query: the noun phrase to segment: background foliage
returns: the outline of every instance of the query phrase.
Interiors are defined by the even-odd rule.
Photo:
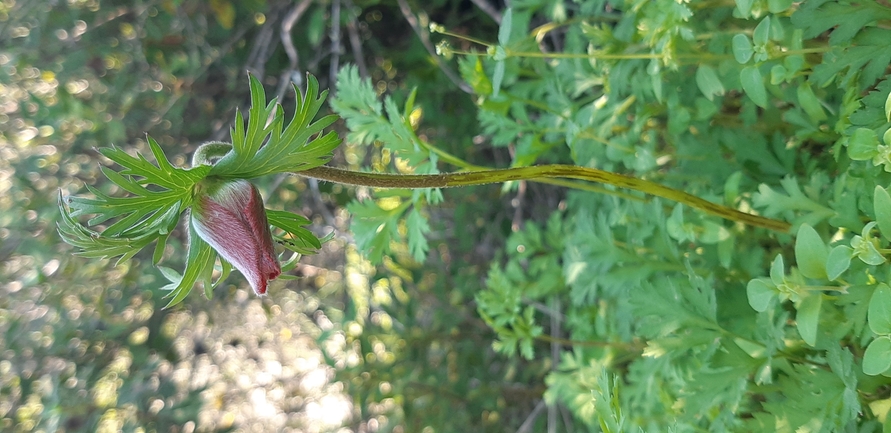
[[[891,290],[888,286],[887,245],[891,240],[889,51],[891,8],[883,2],[740,0],[733,2],[621,1],[512,1],[510,10],[483,2],[293,2],[159,1],[120,6],[97,2],[6,2],[0,3],[0,153],[0,256],[4,295],[0,304],[0,423],[11,430],[127,431],[288,429],[317,431],[342,427],[363,431],[879,431],[891,424]],[[346,141],[335,156],[335,165],[382,171],[427,173],[560,162],[595,167],[652,180],[713,201],[794,223],[793,233],[775,233],[716,219],[671,203],[606,187],[575,190],[535,181],[447,191],[354,191],[291,177],[269,177],[258,181],[270,207],[305,212],[320,235],[337,229],[337,237],[295,271],[304,278],[274,286],[265,300],[247,299],[243,281],[220,287],[211,301],[193,295],[177,310],[161,310],[161,277],[141,254],[121,265],[73,257],[54,232],[56,190],[74,194],[85,183],[113,195],[116,187],[99,182],[97,165],[112,164],[90,149],[112,145],[148,154],[147,131],[181,167],[197,144],[224,137],[237,106],[248,105],[246,68],[293,109],[286,83],[312,70],[334,94],[329,101]],[[182,228],[169,240],[164,261],[183,261]],[[351,404],[312,393],[340,389]],[[285,369],[297,359],[326,364]],[[331,407],[346,413],[329,425]]]

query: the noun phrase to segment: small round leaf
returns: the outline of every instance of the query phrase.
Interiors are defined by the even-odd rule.
[[[869,302],[867,319],[870,329],[877,334],[891,334],[891,289],[886,283],[879,283]]]
[[[743,34],[736,34],[732,39],[732,51],[737,62],[741,64],[745,64],[750,60],[754,53],[752,45],[747,35]]]
[[[878,185],[874,189],[874,208],[877,224],[882,235],[887,240],[891,240],[891,196],[886,189]]]
[[[740,71],[740,79],[743,89],[753,102],[762,108],[766,108],[768,104],[767,94],[762,75],[757,66],[747,66]]]
[[[784,261],[782,255],[778,254],[774,260],[771,265],[770,274],[770,278],[772,282],[775,286],[779,286],[785,282],[785,278]]]
[[[776,288],[770,284],[770,280],[759,278],[757,279],[750,280],[747,286],[747,295],[750,306],[757,312],[765,312],[769,306],[771,301],[776,297]]]
[[[724,95],[725,89],[713,67],[706,65],[701,65],[697,70],[695,78],[698,86],[701,91],[707,99],[712,100],[715,95]]]
[[[881,374],[887,371],[891,366],[891,337],[885,336],[877,338],[870,343],[864,353],[862,367],[865,374],[873,376]]]
[[[827,258],[826,267],[827,276],[830,281],[834,281],[836,279],[849,268],[851,261],[853,249],[847,246],[841,245],[831,249]]]
[[[796,240],[795,249],[796,260],[801,273],[806,277],[816,279],[827,279],[826,265],[828,254],[828,249],[820,237],[814,229],[807,224],[802,224],[799,229]]]
[[[847,147],[847,152],[850,158],[854,160],[867,160],[871,159],[878,154],[878,150],[879,142],[877,134],[874,130],[866,128],[857,128],[849,139]]]
[[[755,46],[761,46],[765,45],[768,41],[770,33],[770,18],[771,17],[767,16],[757,25],[753,32],[753,41]]]
[[[796,326],[802,338],[808,345],[812,346],[816,345],[819,317],[822,301],[822,295],[819,293],[812,293],[811,295],[804,298],[798,306],[796,318]]]

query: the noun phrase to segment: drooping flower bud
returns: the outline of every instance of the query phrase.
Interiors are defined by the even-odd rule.
[[[274,252],[273,241],[261,195],[255,186],[245,180],[218,180],[206,179],[197,185],[191,215],[192,223],[197,234],[246,277],[256,294],[261,295],[266,293],[267,283],[280,275],[281,269]]]

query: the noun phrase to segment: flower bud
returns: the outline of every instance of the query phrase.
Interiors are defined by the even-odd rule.
[[[219,255],[230,263],[246,277],[256,294],[261,295],[266,293],[267,283],[280,275],[281,269],[274,252],[273,242],[262,198],[256,187],[249,182],[241,179],[224,181],[207,179],[197,185],[191,213],[192,224],[198,236],[215,249]]]

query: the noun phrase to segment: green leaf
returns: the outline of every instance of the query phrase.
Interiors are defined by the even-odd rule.
[[[783,256],[780,254],[778,254],[773,261],[771,265],[770,272],[770,279],[774,286],[779,286],[785,283],[785,273]]]
[[[883,237],[887,240],[891,240],[891,196],[886,189],[879,185],[876,185],[874,192],[874,210],[877,224]]]
[[[740,79],[743,89],[753,102],[762,108],[766,108],[768,104],[767,94],[762,75],[757,66],[747,66],[740,71]]]
[[[870,329],[875,333],[881,335],[886,335],[891,334],[891,289],[886,283],[879,283],[874,291],[869,303],[867,318]]]
[[[884,110],[885,114],[886,122],[891,122],[891,92],[889,92],[884,105]],[[888,143],[886,142],[886,144],[890,144]]]
[[[373,200],[367,200],[363,202],[352,201],[346,208],[352,215],[351,229],[354,234],[357,247],[366,254],[369,260],[376,264],[381,262],[384,254],[390,251],[390,243],[392,239],[399,237],[398,228],[398,221],[411,202],[406,201],[402,205],[390,210],[383,209]]]
[[[802,224],[799,228],[796,239],[795,248],[796,261],[801,272],[805,277],[817,279],[827,279],[826,266],[828,254],[828,249],[816,231],[809,224]]]
[[[724,95],[725,90],[714,68],[707,65],[701,65],[697,68],[696,77],[696,82],[700,90],[708,100],[713,100],[715,95]]]
[[[284,231],[284,234],[279,234],[273,231],[273,237],[288,250],[304,255],[312,255],[317,253],[321,247],[321,241],[313,233],[302,226],[309,225],[311,221],[301,216],[290,212],[274,210],[267,210],[267,218],[270,225]]]
[[[779,14],[789,9],[792,5],[794,0],[768,0],[768,8],[769,12],[775,14]]]
[[[736,5],[739,11],[742,18],[746,18],[750,15],[752,6],[755,0],[736,0]]]
[[[841,245],[832,248],[827,257],[826,266],[827,278],[831,281],[835,280],[850,267],[853,249],[847,246]]]
[[[732,51],[737,62],[741,64],[747,63],[753,56],[754,52],[752,44],[748,36],[744,34],[736,34],[732,39]]]
[[[878,241],[871,234],[872,229],[876,226],[876,222],[870,222],[864,227],[860,236],[854,236],[851,241],[851,246],[853,250],[853,254],[865,263],[874,266],[880,265],[886,261],[885,256],[878,250]]]
[[[792,22],[796,27],[804,28],[804,38],[813,38],[831,29],[832,31],[829,41],[831,45],[838,45],[850,41],[858,32],[868,29],[867,25],[878,20],[891,19],[891,11],[877,2],[844,3],[823,1],[816,2],[803,2],[801,8],[792,15]]]
[[[854,160],[867,160],[871,159],[877,155],[879,143],[878,136],[874,130],[867,128],[857,128],[850,137],[847,144],[847,152],[850,158]]]
[[[512,21],[512,8],[507,8],[502,16],[502,20],[499,28],[498,37],[498,41],[500,45],[504,46],[508,45],[511,33]]]
[[[430,231],[430,227],[426,219],[415,206],[408,214],[405,221],[407,226],[408,232],[407,238],[410,252],[415,260],[419,262],[423,262],[427,254],[429,248],[426,236]]]
[[[776,287],[772,285],[770,280],[761,278],[757,278],[749,281],[747,285],[747,295],[750,306],[757,312],[762,312],[766,311],[770,304],[777,294]]]
[[[77,255],[90,258],[111,258],[120,256],[116,263],[128,260],[158,237],[157,233],[148,233],[135,237],[125,237],[119,236],[111,237],[102,235],[85,227],[74,219],[60,194],[58,204],[62,220],[57,223],[57,229],[62,239],[67,243],[79,249]]]
[[[505,71],[505,60],[496,61],[493,77],[492,84],[493,92],[492,94],[493,98],[497,98],[499,94]]]
[[[805,111],[812,121],[819,122],[827,119],[827,117],[823,110],[820,102],[814,93],[809,83],[805,81],[798,86],[797,93],[799,103],[803,110]]]
[[[780,84],[787,80],[788,72],[784,66],[780,64],[776,64],[771,67],[770,78],[770,83],[774,85]]]
[[[765,45],[768,42],[770,33],[770,16],[766,16],[755,28],[753,32],[753,43],[756,47]]]
[[[825,61],[814,67],[810,80],[817,84],[824,85],[834,79],[838,82],[839,86],[845,87],[855,83],[859,88],[864,89],[875,84],[875,81],[882,77],[888,64],[891,63],[891,45],[886,42],[891,39],[891,30],[874,27],[866,27],[855,37],[853,43],[848,47],[827,57],[831,61]],[[837,77],[842,71],[846,71],[845,76]],[[839,30],[835,30],[830,37],[834,36]]]
[[[269,174],[301,171],[321,165],[330,160],[332,151],[341,143],[335,132],[322,135],[323,130],[339,118],[334,115],[324,116],[317,121],[313,122],[327,95],[327,90],[320,93],[318,82],[314,76],[307,75],[307,90],[305,95],[294,85],[294,90],[297,94],[295,112],[289,124],[283,129],[283,112],[275,99],[266,104],[266,97],[262,85],[256,77],[250,76],[251,103],[247,128],[245,131],[240,112],[236,114],[235,126],[231,131],[233,150],[217,162],[210,170],[210,174],[226,178],[251,178]]]
[[[210,274],[217,255],[209,245],[196,234],[194,227],[190,220],[189,227],[189,248],[185,271],[179,280],[161,289],[171,291],[164,298],[172,298],[164,308],[167,309],[172,307],[181,302],[191,291],[197,281]]]
[[[803,340],[811,346],[815,346],[816,344],[819,317],[822,301],[822,296],[819,292],[815,292],[804,298],[797,307],[796,326]]]
[[[782,179],[780,182],[783,192],[778,192],[764,184],[759,186],[758,191],[753,198],[753,202],[756,207],[765,207],[764,213],[769,216],[774,216],[781,215],[785,212],[794,211],[804,211],[814,215],[813,219],[809,219],[811,222],[836,215],[836,211],[823,205],[804,194],[801,189],[796,178],[790,176]]]
[[[863,372],[868,375],[874,376],[886,373],[891,366],[891,337],[887,336],[880,336],[873,340],[867,347],[863,355]]]

